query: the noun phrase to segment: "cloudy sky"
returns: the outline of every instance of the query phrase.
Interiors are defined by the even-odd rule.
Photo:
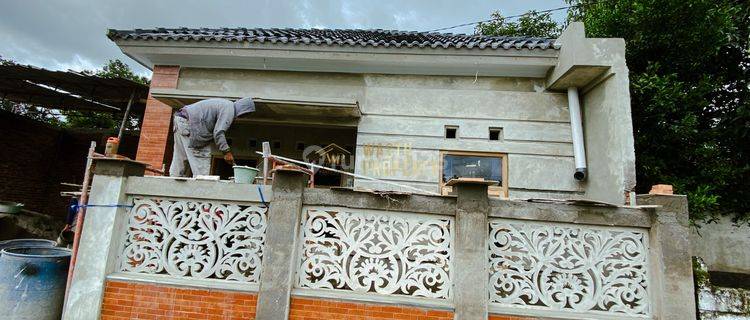
[[[271,27],[391,29],[423,31],[486,19],[493,10],[500,10],[506,15],[520,14],[532,9],[541,10],[564,6],[563,0],[501,0],[497,1],[449,0],[256,0],[231,1],[160,0],[133,0],[127,1],[105,0],[2,0],[0,4],[0,57],[55,70],[97,69],[109,59],[119,58],[144,75],[150,75],[149,71],[123,55],[114,44],[105,37],[108,28],[121,29],[164,27]],[[472,33],[472,27],[464,27],[445,32]],[[564,10],[553,14],[558,21],[564,19]]]

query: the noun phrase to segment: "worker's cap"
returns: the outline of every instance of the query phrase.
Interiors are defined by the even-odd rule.
[[[255,105],[253,99],[250,97],[246,97],[235,101],[234,105],[235,111],[235,117],[238,117],[242,115],[247,113],[254,112],[255,110]]]

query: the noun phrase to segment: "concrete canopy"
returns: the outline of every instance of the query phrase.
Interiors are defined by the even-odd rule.
[[[287,96],[283,97],[253,97],[257,110],[248,117],[239,117],[240,122],[290,123],[330,125],[356,127],[361,114],[357,101],[343,98],[293,97]],[[176,89],[153,88],[151,94],[155,98],[174,108],[179,108],[185,105],[193,103],[203,99],[217,98],[238,99],[244,95],[220,92],[208,92],[184,91]]]

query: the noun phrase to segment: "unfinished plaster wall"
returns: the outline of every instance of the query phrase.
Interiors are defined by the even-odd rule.
[[[348,98],[358,101],[362,116],[357,129],[356,144],[356,173],[439,192],[440,150],[508,153],[508,180],[510,197],[580,198],[584,191],[583,186],[572,178],[574,167],[566,95],[544,90],[544,79],[484,77],[438,76],[317,73],[221,69],[182,68],[177,89],[194,92],[220,92],[226,95],[270,96],[280,98]],[[444,126],[459,126],[458,139],[444,139]],[[503,132],[500,141],[489,141],[489,128],[502,128]],[[384,189],[393,188],[386,185],[377,185],[361,180],[356,182],[356,186]],[[252,134],[232,130],[231,135],[236,135],[244,143]],[[234,145],[241,147],[234,138]]]
[[[566,95],[544,91],[542,79],[481,77],[370,75],[365,75],[366,95],[361,107],[363,114],[358,131],[357,169],[359,173],[406,184],[432,191],[439,191],[441,150],[508,153],[509,195],[513,198],[537,197],[578,198],[584,189],[571,177],[574,169]],[[458,126],[458,139],[445,139],[444,134],[445,126]],[[489,141],[489,128],[502,128],[503,132],[500,141]],[[372,184],[359,180],[358,185],[368,186]]]
[[[632,191],[635,186],[635,152],[633,138],[633,122],[630,115],[630,99],[628,69],[625,63],[625,42],[621,39],[586,39],[592,42],[596,56],[602,63],[613,65],[603,79],[594,82],[591,87],[580,88],[584,138],[586,145],[586,158],[589,172],[586,184],[585,198],[617,204],[624,204],[626,191]]]
[[[578,89],[582,110],[583,129],[588,171],[588,178],[583,184],[585,191],[584,198],[618,204],[624,203],[626,192],[632,191],[635,185],[635,161],[633,131],[630,104],[628,71],[625,58],[625,41],[621,39],[586,38],[584,24],[580,22],[571,22],[556,41],[561,47],[557,64],[547,79],[547,85],[552,90],[564,92],[572,87]]]
[[[748,248],[750,248],[750,226],[746,225],[734,225],[731,220],[731,217],[720,217],[715,223],[701,224],[699,229],[692,228],[690,238],[691,246],[693,255],[702,258],[710,271],[750,274],[750,255],[748,255]]]

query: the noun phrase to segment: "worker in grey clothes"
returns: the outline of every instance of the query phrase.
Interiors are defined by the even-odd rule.
[[[211,156],[212,151],[219,149],[223,154],[224,160],[230,164],[234,164],[234,158],[226,139],[225,134],[232,124],[235,118],[247,113],[255,111],[255,105],[252,98],[241,98],[234,103],[230,100],[217,98],[203,100],[180,109],[174,116],[174,149],[172,161],[170,168],[170,176],[177,177],[183,177],[204,175],[209,175]]]

